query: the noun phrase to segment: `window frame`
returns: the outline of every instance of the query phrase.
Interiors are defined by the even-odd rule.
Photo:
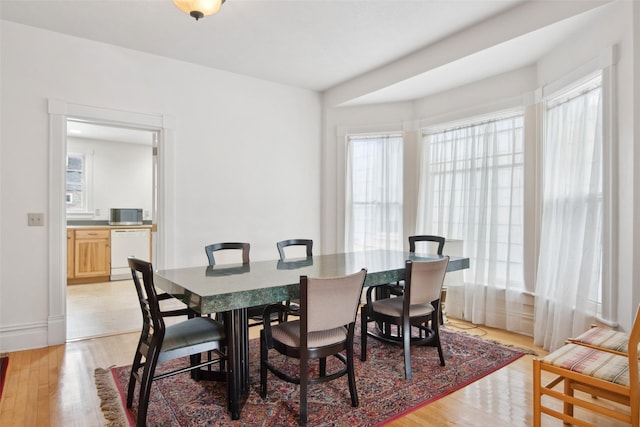
[[[354,206],[370,206],[374,205],[381,206],[380,210],[384,211],[386,206],[394,204],[398,223],[397,249],[401,250],[404,243],[404,181],[403,177],[404,167],[404,140],[402,132],[394,131],[388,132],[362,133],[345,133],[345,216],[344,249],[347,251],[373,249],[367,246],[362,248],[356,245],[356,236],[353,235],[353,224],[349,217],[354,215]],[[353,182],[351,159],[349,155],[352,143],[367,140],[374,140],[380,138],[388,139],[395,138],[395,142],[400,143],[400,149],[398,154],[400,162],[399,181],[399,200],[388,202],[382,200],[365,202],[350,201],[351,193],[350,187]],[[389,236],[388,232],[381,240],[389,242]],[[378,245],[374,248],[385,248]],[[394,249],[393,244],[390,249]]]
[[[520,160],[516,165],[520,170],[519,174],[520,185],[519,189],[520,195],[520,203],[519,208],[521,212],[520,221],[520,240],[519,244],[521,248],[520,259],[520,279],[516,289],[507,283],[509,277],[507,273],[504,283],[496,287],[503,289],[516,290],[522,292],[527,292],[527,277],[525,257],[527,243],[525,234],[526,224],[525,220],[526,196],[525,191],[527,187],[526,183],[527,147],[526,137],[527,117],[525,109],[521,107],[516,107],[464,118],[459,120],[422,127],[422,139],[423,149],[431,150],[427,138],[431,135],[455,131],[470,128],[479,127],[487,123],[518,117],[520,121],[520,132],[519,151],[493,155],[492,160],[504,156],[518,156]],[[415,229],[418,234],[422,233],[428,222],[433,222],[431,213],[424,215],[425,206],[418,204],[418,218],[429,218],[422,223],[418,222]],[[468,157],[463,161],[468,162],[469,168],[477,159]],[[423,169],[421,173],[426,173],[430,176],[423,178],[429,180],[433,179],[433,174]],[[433,162],[429,160],[429,166],[425,166],[421,158],[421,168],[429,168],[433,166]],[[464,236],[454,236],[449,238],[464,240]],[[431,152],[423,154],[424,158],[431,156]],[[514,207],[510,205],[510,213]],[[509,168],[514,167],[510,163]],[[500,165],[495,169],[501,169]],[[494,262],[500,262],[497,258]]]
[[[93,216],[92,199],[92,156],[89,154],[81,152],[70,151],[66,153],[65,182],[65,193],[66,213],[67,217],[84,218]],[[76,157],[82,159],[82,166],[80,170],[82,176],[80,184],[81,188],[80,192],[82,202],[80,208],[69,208],[69,204],[68,200],[69,192],[68,188],[69,182],[68,175],[70,171],[75,171],[69,169],[69,157]]]
[[[618,181],[616,172],[618,167],[618,143],[614,125],[616,99],[615,90],[615,64],[613,52],[604,59],[599,59],[598,64],[604,61],[605,65],[601,67],[589,63],[578,74],[573,74],[542,88],[540,103],[542,110],[542,150],[546,148],[547,111],[550,103],[555,102],[564,97],[569,97],[595,77],[600,76],[602,108],[602,253],[600,302],[598,302],[599,312],[597,316],[598,321],[611,327],[617,327],[618,311],[616,304],[617,298],[618,276],[616,267],[617,262],[618,246]],[[538,169],[542,182],[544,171],[544,166],[541,161]],[[543,189],[541,183],[540,194],[541,205]]]

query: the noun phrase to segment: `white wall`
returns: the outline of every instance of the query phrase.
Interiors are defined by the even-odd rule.
[[[86,219],[99,220],[109,220],[110,208],[143,208],[143,220],[151,220],[153,184],[152,176],[153,172],[153,151],[150,145],[88,139],[69,137],[67,141],[67,152],[79,153],[84,154],[90,167],[88,171],[90,184],[91,200],[90,209],[94,215]]]
[[[203,246],[214,241],[245,240],[252,244],[251,259],[277,258],[275,241],[293,237],[320,238],[320,98],[317,93],[229,73],[2,21],[0,37],[1,51],[0,244],[0,352],[49,345],[47,333],[50,304],[47,287],[49,230],[64,224],[48,224],[43,227],[27,227],[27,212],[47,212],[49,192],[48,182],[49,122],[47,103],[49,99],[114,110],[167,116],[174,119],[174,145],[170,162],[175,175],[168,201],[174,215],[175,241],[167,242],[174,255],[169,263],[182,266],[206,264]]]
[[[390,131],[402,131],[406,127],[411,127],[411,123],[405,123],[413,117],[413,108],[411,102],[384,104],[360,107],[351,107],[325,110],[324,123],[324,141],[322,149],[323,175],[322,205],[323,213],[322,240],[324,252],[344,252],[344,214],[345,188],[346,142],[345,137],[347,133]]]

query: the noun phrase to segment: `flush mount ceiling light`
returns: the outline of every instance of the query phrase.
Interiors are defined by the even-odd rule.
[[[173,0],[174,4],[181,10],[198,20],[204,17],[217,13],[221,7],[221,5],[227,0]]]

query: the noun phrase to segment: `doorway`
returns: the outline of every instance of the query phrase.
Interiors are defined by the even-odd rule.
[[[143,224],[151,225],[154,217],[155,162],[154,154],[158,139],[158,131],[125,127],[74,119],[69,117],[67,121],[67,156],[66,203],[67,225],[72,232],[89,227],[109,228],[111,208],[134,208],[142,213]],[[135,331],[140,329],[141,322],[136,294],[129,275],[121,274],[127,269],[117,268],[118,274],[114,274],[114,267],[126,267],[126,256],[135,254],[151,261],[147,253],[150,246],[148,230],[138,230],[133,228],[114,231],[120,234],[144,233],[147,249],[139,253],[131,248],[122,248],[128,254],[113,254],[117,247],[112,229],[110,247],[111,280],[95,283],[77,283],[78,279],[73,279],[73,267],[68,273],[67,294],[67,341],[72,341]],[[74,258],[74,250],[70,249],[67,256]],[[67,243],[73,246],[75,238]],[[69,265],[75,265],[73,258]]]
[[[166,239],[165,224],[173,218],[172,211],[165,212],[165,195],[168,191],[166,183],[173,182],[172,154],[168,148],[173,146],[172,120],[165,116],[143,114],[67,103],[57,100],[51,99],[48,106],[50,121],[50,152],[49,211],[48,223],[50,227],[49,252],[49,296],[48,345],[54,345],[66,342],[67,334],[67,265],[66,261],[67,197],[66,177],[67,169],[67,126],[68,120],[120,129],[142,130],[156,134],[153,149],[153,164],[152,207],[149,213],[152,223],[152,243],[153,261],[156,267],[164,265]],[[135,313],[139,317],[137,304]]]

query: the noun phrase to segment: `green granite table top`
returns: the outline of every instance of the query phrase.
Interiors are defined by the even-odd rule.
[[[442,258],[438,255],[420,254],[398,251],[375,250],[371,251],[324,255],[289,260],[257,261],[246,264],[232,264],[159,270],[155,272],[154,279],[156,286],[184,302],[190,307],[200,313],[214,313],[299,298],[299,286],[300,276],[305,275],[311,277],[333,277],[354,273],[363,268],[368,269],[364,287],[392,283],[404,279],[405,260],[430,260]],[[469,258],[451,256],[447,271],[454,271],[469,268]]]

